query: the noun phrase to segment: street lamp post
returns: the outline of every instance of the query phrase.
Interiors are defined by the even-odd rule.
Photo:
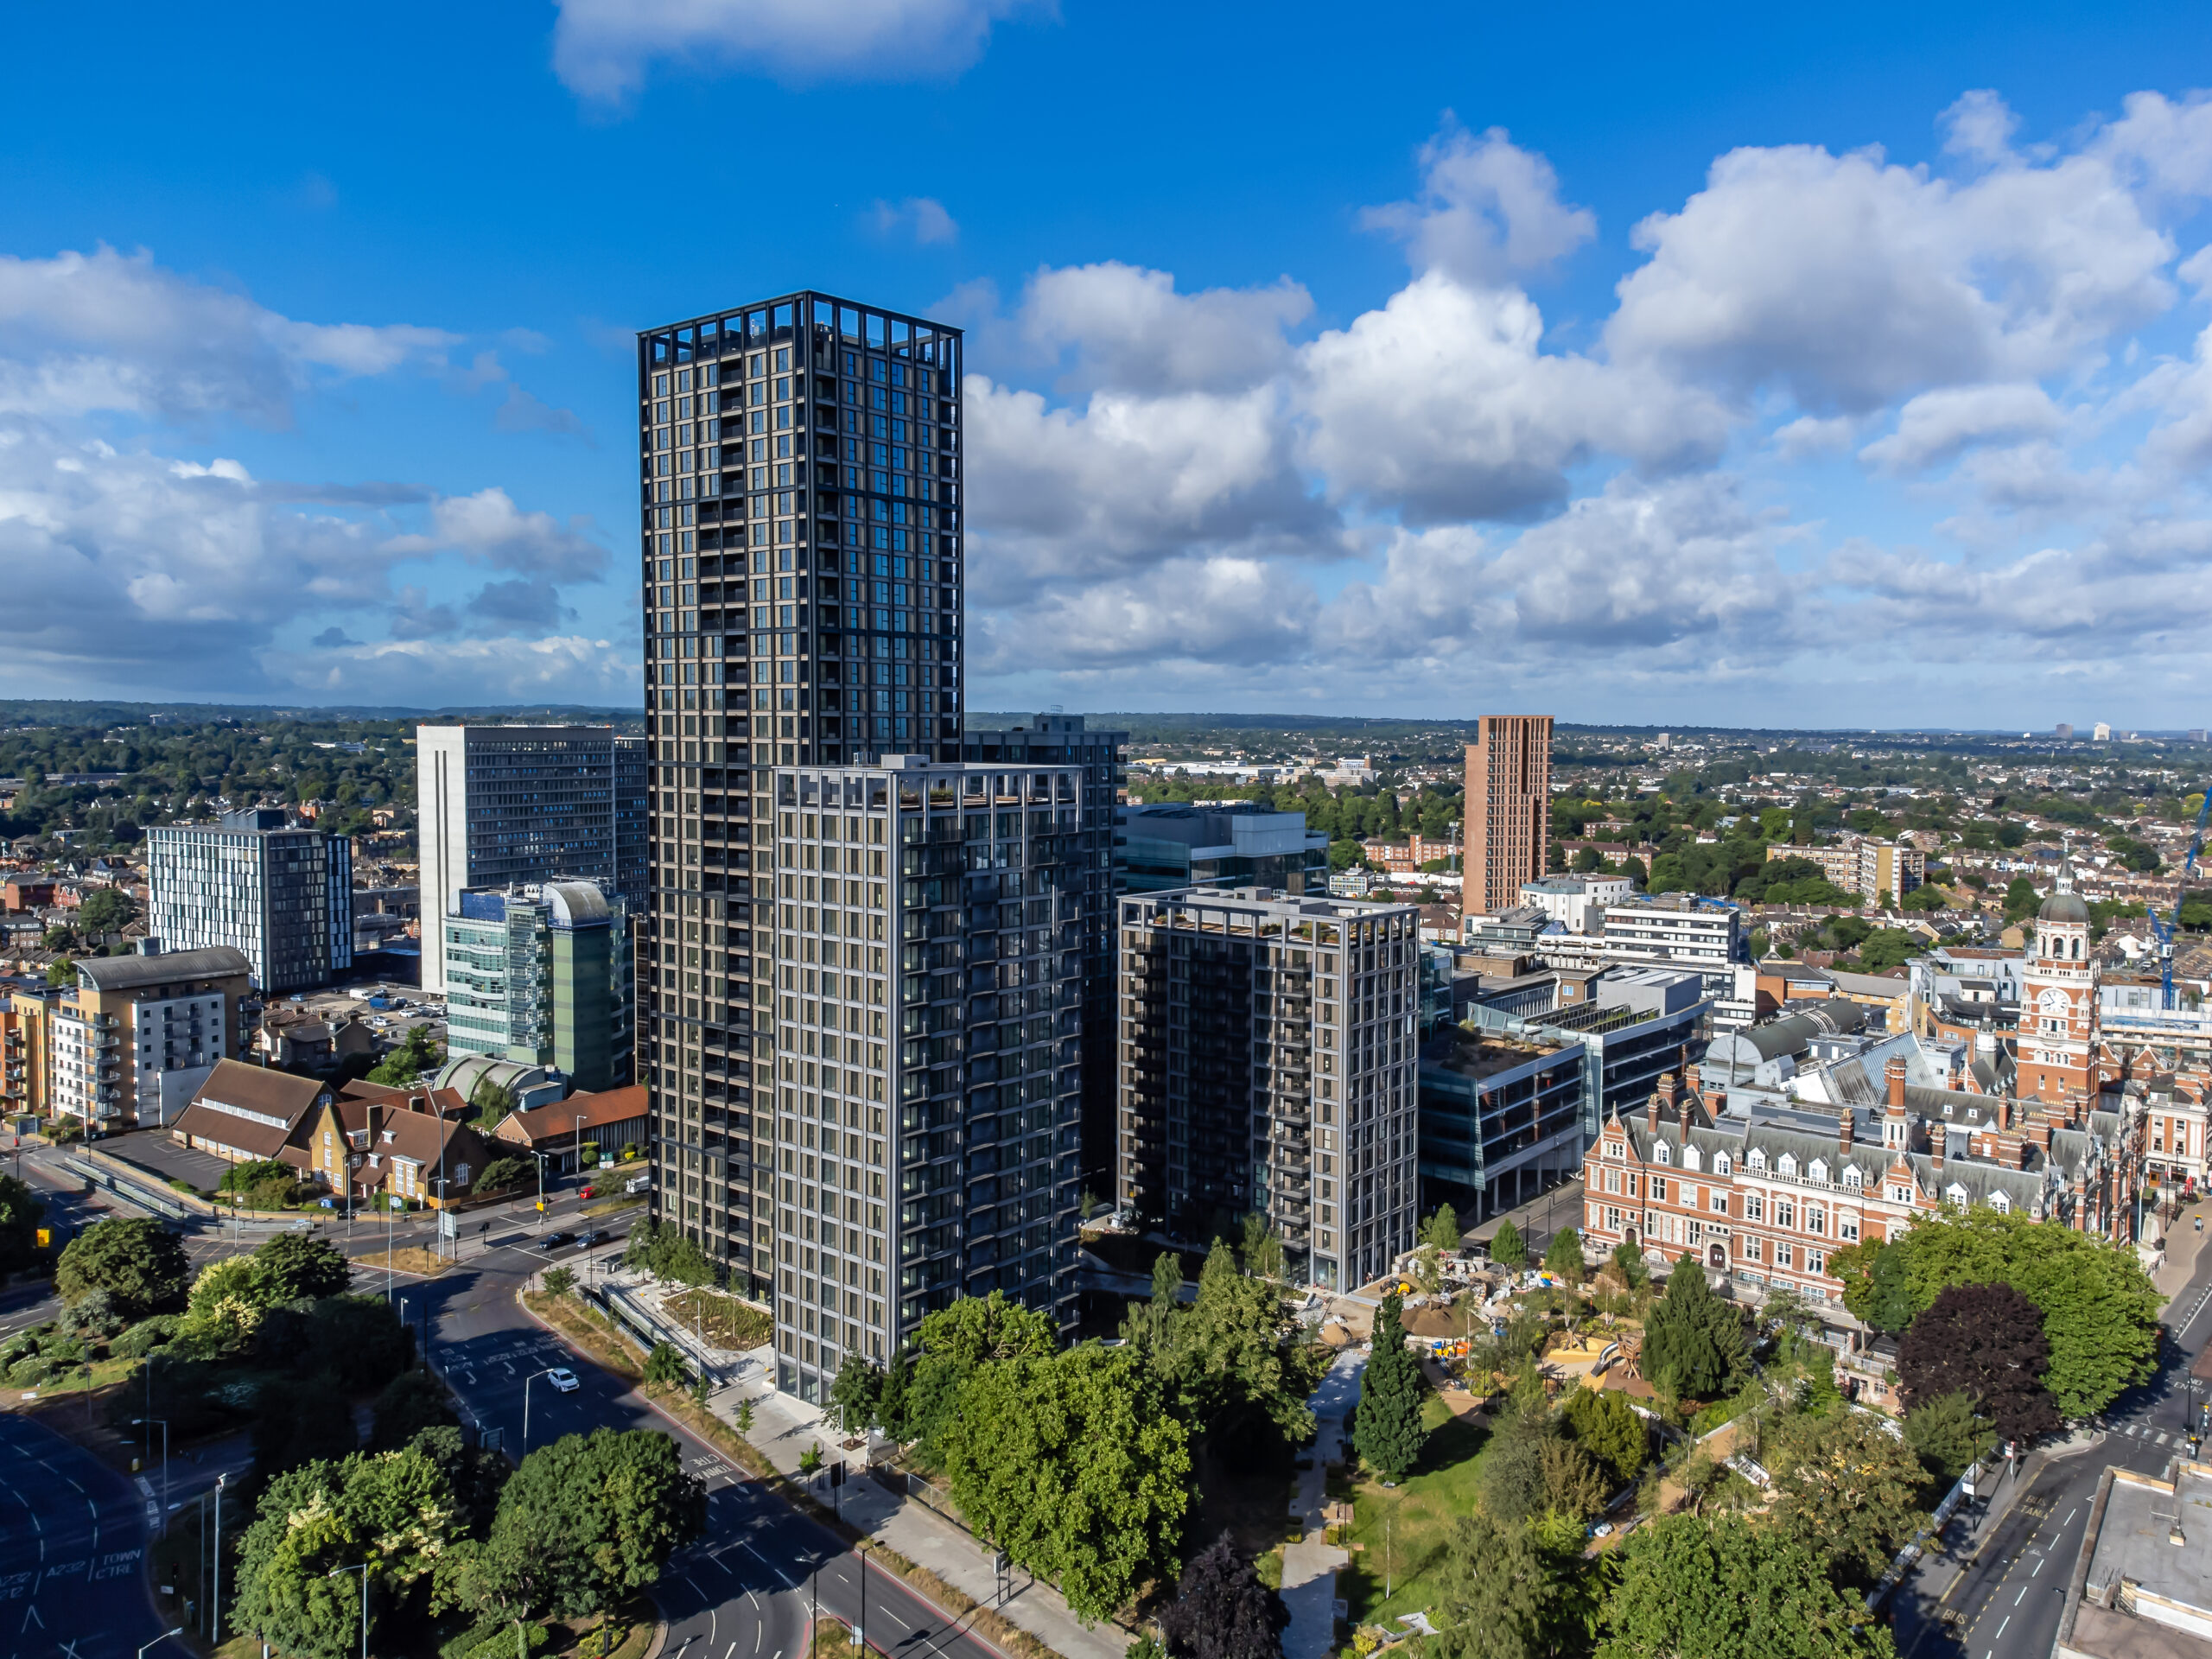
[[[152,1426],[157,1423],[162,1430],[163,1449],[162,1469],[162,1499],[164,1518],[168,1511],[169,1488],[168,1475],[168,1424],[167,1421],[143,1417],[132,1420],[133,1426]]]
[[[137,1659],[144,1659],[144,1656],[152,1649],[163,1642],[181,1634],[183,1627],[181,1625],[163,1633],[137,1649]]]
[[[546,1368],[525,1378],[525,1408],[523,1428],[523,1451],[526,1454],[529,1449],[530,1390],[532,1382],[539,1376],[549,1375],[551,1370],[557,1368]]]
[[[210,1597],[209,1617],[211,1646],[220,1647],[219,1628],[221,1506],[223,1492],[226,1480],[226,1473],[218,1473],[215,1492],[215,1522],[213,1548],[212,1554],[213,1587]]]
[[[865,1623],[867,1607],[867,1559],[865,1545],[867,1541],[864,1538],[855,1550],[859,1560],[860,1580],[859,1613],[855,1630],[854,1647],[864,1656],[866,1651]]]
[[[329,1570],[326,1577],[339,1576],[345,1573],[357,1571],[361,1573],[361,1645],[362,1659],[367,1659],[367,1620],[366,1576],[369,1564],[365,1562],[353,1567],[341,1567]]]

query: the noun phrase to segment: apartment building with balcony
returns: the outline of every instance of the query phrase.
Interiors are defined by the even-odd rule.
[[[1259,887],[1217,887],[1124,897],[1120,903],[1120,1083],[1117,1199],[1123,1209],[1158,1220],[1197,1243],[1255,1211],[1281,1235],[1292,1281],[1346,1290],[1373,1280],[1414,1239],[1416,1219],[1416,1052],[1421,1002],[1418,906],[1344,904]]]
[[[757,1089],[745,1141],[715,1135],[699,1156],[660,1139],[653,1210],[662,1220],[728,1236],[731,1260],[746,1249],[773,1294],[778,1387],[818,1402],[849,1353],[883,1364],[931,1310],[995,1290],[1072,1325],[1080,1133],[1084,913],[1088,885],[1081,767],[963,766],[910,755],[862,766],[779,770],[774,785],[775,882],[768,927],[755,936],[760,974],[772,994],[757,1012],[774,1033],[773,1087]],[[662,1098],[689,1097],[663,1050]]]
[[[89,1133],[173,1123],[218,1064],[241,1052],[240,1001],[251,994],[249,962],[236,948],[170,951],[155,948],[134,956],[92,959],[78,963],[78,984],[58,997],[53,1009],[48,1114],[74,1120]]]
[[[662,1179],[658,1212],[732,1271],[760,1284],[777,1272],[772,1236],[757,1236],[748,1171],[773,1162],[780,1052],[776,984],[779,838],[776,768],[863,764],[889,754],[957,762],[962,752],[964,547],[963,339],[957,327],[817,292],[802,291],[724,308],[640,333],[637,380],[650,897],[643,910],[639,1033]],[[791,1361],[798,1376],[817,1379],[823,1338],[817,1331]]]
[[[1831,844],[1799,847],[1777,842],[1768,847],[1768,860],[1804,859],[1816,864],[1829,884],[1846,892],[1856,893],[1877,905],[1895,907],[1910,893],[1925,883],[1927,854],[1901,837],[1895,841],[1853,835]]]
[[[1116,869],[1113,851],[1115,812],[1126,781],[1126,731],[1087,728],[1084,715],[1046,713],[1010,728],[969,728],[963,735],[963,759],[971,766],[1074,766],[1082,768],[1084,823],[1079,848],[1084,868],[1083,909],[1083,1144],[1080,1174],[1084,1190],[1103,1198],[1113,1192],[1116,1075],[1115,1065],[1116,1014],[1115,973]]]
[[[11,981],[0,988],[0,1110],[10,1116],[49,1115],[53,1037],[60,993],[38,981]]]

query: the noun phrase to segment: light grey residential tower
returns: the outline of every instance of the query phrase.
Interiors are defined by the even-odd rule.
[[[882,1364],[929,1311],[995,1290],[1072,1325],[1081,1111],[1082,940],[1085,878],[1079,769],[966,766],[906,755],[875,766],[781,771],[775,775],[772,976],[774,1143],[759,1137],[751,1188],[706,1161],[668,1171],[658,1188],[688,1226],[715,1185],[773,1256],[779,1387],[818,1402],[848,1353]],[[771,1090],[756,1090],[755,1128],[766,1127]]]
[[[620,894],[635,910],[645,899],[645,795],[646,785],[643,739],[618,734],[611,726],[423,725],[417,728],[417,808],[422,866],[422,911],[426,918],[449,914],[461,891],[574,878],[597,881]],[[422,986],[433,992],[448,988],[442,930],[423,928]]]
[[[781,1152],[776,1091],[787,1027],[778,1020],[775,886],[788,843],[775,834],[776,768],[847,767],[880,754],[958,760],[963,696],[961,334],[944,325],[810,291],[722,309],[640,334],[638,385],[651,885],[639,947],[641,1079],[650,1084],[658,1168],[655,1211],[757,1285],[779,1274],[774,1237],[759,1201]]]
[[[214,824],[150,826],[147,830],[149,896],[147,934],[167,950],[195,950],[229,945],[245,954],[254,986],[267,995],[323,986],[353,963],[353,886],[350,838],[290,824],[281,809],[250,808],[227,812]]]

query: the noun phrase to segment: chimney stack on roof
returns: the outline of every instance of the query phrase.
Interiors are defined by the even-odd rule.
[[[1841,1151],[1847,1156],[1853,1147],[1855,1113],[1847,1103],[1841,1107],[1839,1116],[1839,1141]]]
[[[1656,1087],[1647,1102],[1646,1125],[1648,1133],[1656,1135],[1659,1127],[1660,1117],[1664,1098],[1664,1089]]]
[[[1885,1071],[1888,1111],[1900,1113],[1905,1110],[1907,1066],[1903,1056],[1892,1056],[1887,1060]]]

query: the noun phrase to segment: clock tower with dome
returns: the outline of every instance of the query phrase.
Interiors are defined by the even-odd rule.
[[[2021,1099],[2036,1098],[2055,1104],[2093,1100],[2101,1080],[2095,1073],[2098,1041],[2097,968],[2090,951],[2090,915],[2087,905],[2075,891],[2070,860],[2061,863],[2053,889],[2037,912],[2030,962],[2024,969],[2016,1059],[2016,1092]]]

